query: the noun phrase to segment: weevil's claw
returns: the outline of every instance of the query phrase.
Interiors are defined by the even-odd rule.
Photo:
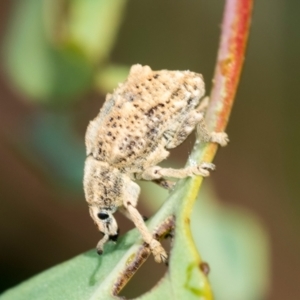
[[[168,258],[168,256],[166,252],[160,243],[160,242],[154,239],[150,242],[149,246],[154,257],[154,259],[157,263],[166,262]]]
[[[166,256],[162,256],[161,254],[161,262],[165,264],[167,266],[169,266],[169,256],[168,255]]]
[[[229,139],[227,133],[223,132],[212,132],[211,135],[211,142],[213,142],[218,144],[223,147],[227,145],[229,141]]]
[[[163,261],[166,266],[168,267],[169,265],[169,257],[168,257]]]
[[[201,162],[200,168],[210,171],[212,171],[216,169],[215,165],[212,163],[203,162],[202,164]]]
[[[155,262],[159,263],[163,263],[168,266],[168,256],[164,250],[164,253],[156,254],[155,256],[153,253],[154,257]]]
[[[196,166],[194,173],[195,175],[199,175],[204,177],[208,177],[210,175],[210,171],[216,170],[215,169],[215,165],[211,163],[208,163],[205,162],[201,163],[202,164]]]

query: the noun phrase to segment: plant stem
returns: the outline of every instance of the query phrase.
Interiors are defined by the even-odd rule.
[[[213,81],[213,86],[210,97],[210,102],[206,114],[205,122],[209,130],[219,132],[224,131],[227,125],[239,81],[244,59],[246,47],[250,26],[253,0],[227,0],[225,6],[223,18],[221,36]],[[216,154],[218,147],[217,143],[209,143],[207,144],[195,145],[194,149],[189,158],[189,163],[211,162]],[[183,200],[180,209],[183,216],[189,216],[198,193],[203,179],[204,178],[198,176],[193,178],[190,184],[190,195]],[[187,235],[189,230],[187,227],[186,231]]]
[[[206,123],[210,131],[224,131],[227,125],[237,89],[244,60],[247,41],[248,39],[253,4],[253,0],[227,0],[225,5],[220,44],[218,53],[213,81],[213,86],[210,97],[210,103],[206,113]],[[203,155],[206,161],[212,161],[217,149],[217,144],[210,144],[205,149]]]
[[[211,94],[210,101],[206,115],[206,123],[209,130],[218,132],[224,131],[228,121],[238,84],[243,64],[247,40],[249,32],[253,0],[226,0],[222,26],[221,38],[213,81],[214,85]],[[180,180],[175,189],[171,194],[169,198],[151,220],[148,224],[151,229],[160,225],[172,215],[175,214],[176,218],[176,230],[180,232],[183,238],[180,242],[182,247],[185,242],[192,254],[193,258],[197,263],[201,263],[201,259],[192,241],[192,237],[190,231],[189,220],[193,205],[197,196],[203,177],[196,176],[188,180]],[[202,161],[211,162],[215,156],[218,146],[213,143],[196,145],[188,160],[193,163]],[[126,284],[130,277],[135,273],[128,268],[124,270],[121,280],[124,280],[122,286]],[[143,260],[135,259],[135,270],[137,270],[146,259],[150,252],[144,254]],[[209,284],[204,278],[203,287],[207,292],[207,299],[211,299],[211,294]],[[206,274],[202,274],[206,279]],[[176,243],[176,237],[174,247]]]

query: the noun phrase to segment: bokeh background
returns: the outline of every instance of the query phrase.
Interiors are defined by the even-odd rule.
[[[203,74],[209,92],[217,51],[224,1],[134,0],[84,0],[16,0],[1,1],[0,20],[1,55],[0,80],[0,287],[2,291],[52,266],[94,247],[100,236],[89,216],[82,190],[82,177],[85,152],[84,135],[88,121],[96,116],[107,92],[126,77],[129,67],[134,63],[148,64],[154,69],[189,69]],[[252,26],[245,65],[228,129],[231,144],[219,152],[215,160],[218,169],[206,182],[205,205],[195,209],[194,220],[195,238],[204,259],[209,258],[210,252],[215,252],[215,259],[208,259],[217,299],[232,300],[230,292],[240,296],[236,299],[300,299],[300,259],[300,213],[299,154],[300,136],[299,132],[300,106],[299,98],[300,58],[300,1],[258,0],[255,4]],[[146,278],[141,275],[127,295],[137,295],[150,287],[146,284],[153,276],[153,285],[165,269],[156,270],[153,264],[147,267]],[[146,185],[139,209],[146,215],[151,215],[156,208],[151,199],[165,196],[159,189]],[[171,154],[169,165],[182,166],[192,146],[192,138]],[[121,216],[118,216],[124,232],[133,226]]]

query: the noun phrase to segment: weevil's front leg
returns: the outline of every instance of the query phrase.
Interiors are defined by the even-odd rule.
[[[123,206],[118,209],[127,217],[132,221],[141,234],[144,241],[148,244],[156,262],[166,262],[168,257],[165,250],[162,246],[159,241],[155,240],[147,227],[144,222],[143,218],[136,208],[137,203],[140,190],[140,188],[134,181],[128,180],[124,183],[123,198]]]
[[[191,166],[181,169],[166,168],[162,168],[158,166],[154,166],[147,169],[142,173],[141,177],[146,180],[155,180],[159,179],[163,177],[180,178],[184,178],[189,177],[195,175],[199,175],[205,177],[209,176],[209,172],[210,170],[214,170],[215,168],[214,164],[210,163],[201,163],[201,164],[193,166]]]
[[[131,219],[134,224],[141,234],[144,241],[148,244],[156,262],[161,263],[159,262],[163,262],[166,263],[168,257],[166,252],[162,246],[160,242],[153,238],[153,237],[149,230],[146,226],[144,221],[143,218],[135,206],[137,204],[130,201],[125,200],[123,204],[124,208],[121,210],[127,217]]]

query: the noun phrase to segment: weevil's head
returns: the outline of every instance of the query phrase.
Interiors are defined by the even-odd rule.
[[[108,240],[117,241],[118,235],[119,235],[119,231],[117,223],[113,215],[113,214],[116,210],[117,209],[112,207],[100,208],[96,206],[90,206],[90,214],[97,226],[99,230],[99,231],[103,233],[103,238],[98,242],[97,246],[97,250],[98,254],[102,254],[104,245]]]
[[[118,237],[118,225],[113,215],[116,211],[116,210],[124,205],[124,201],[129,202],[134,206],[136,205],[140,189],[138,185],[134,182],[131,179],[128,175],[123,173],[118,169],[111,166],[105,162],[98,161],[89,156],[86,161],[84,179],[84,187],[86,200],[88,203],[91,216],[98,228],[103,234],[103,238],[97,243],[97,250],[100,255],[103,251],[103,246],[108,240],[116,241]]]

